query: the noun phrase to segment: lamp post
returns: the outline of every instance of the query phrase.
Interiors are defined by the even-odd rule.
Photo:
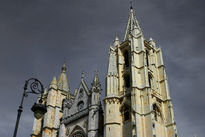
[[[13,137],[16,137],[18,128],[19,122],[21,115],[21,114],[23,110],[23,104],[24,98],[28,96],[29,93],[37,94],[41,94],[40,98],[39,103],[34,103],[34,104],[31,109],[34,113],[34,117],[37,119],[41,118],[47,111],[45,105],[42,104],[43,100],[42,102],[42,97],[44,92],[44,88],[42,84],[39,80],[34,78],[31,78],[25,81],[24,90],[20,105],[18,109],[18,111],[16,123],[14,132]]]

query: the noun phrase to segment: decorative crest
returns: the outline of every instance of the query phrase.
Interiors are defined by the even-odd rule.
[[[85,75],[83,70],[81,74],[81,79],[84,79]]]

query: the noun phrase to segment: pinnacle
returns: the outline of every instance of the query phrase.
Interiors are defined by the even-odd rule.
[[[118,36],[116,36],[114,41],[113,44],[115,46],[120,44],[120,42]]]
[[[99,82],[98,71],[96,71],[95,74],[92,85],[95,86],[93,85],[97,85],[101,82]]]
[[[53,79],[50,84],[50,88],[57,88],[57,81],[55,76],[54,75]]]
[[[67,78],[66,73],[67,67],[66,69],[66,64],[65,61],[62,67],[62,71],[58,78],[57,82],[58,88],[65,91],[69,91],[70,90],[69,87]]]
[[[115,41],[119,41],[119,39],[117,35],[115,38]]]
[[[54,75],[53,79],[50,84],[52,85],[56,85],[57,83],[56,77]]]
[[[84,72],[82,72],[81,75],[81,79],[83,80],[85,76]]]
[[[62,73],[65,73],[67,69],[66,66],[66,64],[65,61],[62,67]]]
[[[150,37],[149,42],[152,46],[156,46],[156,45],[153,39]]]

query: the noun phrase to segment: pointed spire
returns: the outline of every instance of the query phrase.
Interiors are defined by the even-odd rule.
[[[101,90],[101,86],[98,75],[98,71],[96,69],[95,74],[93,81],[91,85],[92,85],[92,88],[93,86],[95,90],[93,91],[100,91]],[[97,89],[99,90],[96,90]]]
[[[113,74],[117,75],[117,58],[115,52],[115,50],[114,52],[112,48],[110,48],[110,52],[108,66],[108,76],[109,74]]]
[[[56,77],[53,77],[53,79],[50,84],[50,88],[52,88],[56,89],[57,87],[57,82]]]
[[[134,16],[134,11],[132,6],[131,4],[130,11],[128,21],[124,37],[124,42],[126,39],[127,41],[129,37],[129,33],[130,34],[134,35],[132,34],[137,32],[135,31],[138,31],[138,33],[142,32],[138,22],[135,15]],[[133,32],[134,31],[136,32]]]
[[[120,44],[120,42],[118,36],[116,36],[114,41],[113,44],[115,46]]]
[[[99,82],[98,71],[96,69],[95,75],[93,80],[93,84],[97,85],[101,82]]]
[[[66,70],[67,70],[65,62],[64,63],[62,67],[62,71],[59,77],[58,78],[57,82],[58,88],[59,89],[65,91],[69,91],[70,90],[69,87],[67,78],[66,74]]]

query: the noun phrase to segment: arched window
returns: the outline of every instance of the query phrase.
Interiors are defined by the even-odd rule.
[[[124,55],[124,57],[125,67],[129,67],[129,54],[127,50],[125,50]]]
[[[81,127],[77,125],[73,130],[70,135],[69,137],[86,137],[86,135],[82,128]]]
[[[71,136],[74,137],[85,137],[83,133],[81,132],[76,132]]]
[[[130,88],[131,83],[130,82],[130,78],[129,74],[126,74],[124,77],[124,83],[126,88]]]

